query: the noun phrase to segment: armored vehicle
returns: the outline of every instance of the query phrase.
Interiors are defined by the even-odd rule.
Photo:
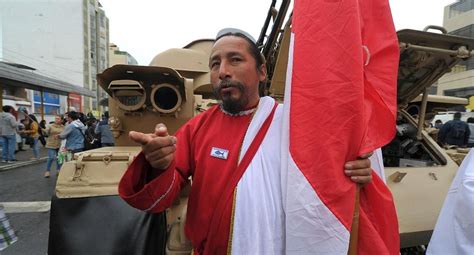
[[[84,224],[93,228],[97,221],[103,221],[96,226],[103,228],[125,225],[119,229],[125,232],[128,227],[133,235],[125,239],[120,231],[100,232],[114,244],[126,240],[128,244],[139,241],[134,251],[125,254],[158,254],[163,253],[172,254],[189,254],[191,249],[183,230],[186,214],[187,188],[167,213],[151,216],[144,212],[134,211],[117,198],[117,184],[128,165],[140,149],[128,139],[128,132],[132,130],[151,133],[158,122],[166,123],[171,134],[190,118],[214,104],[208,66],[208,59],[213,40],[197,40],[181,49],[172,49],[157,55],[149,66],[116,65],[98,75],[99,84],[109,95],[110,126],[116,140],[116,146],[112,149],[106,147],[77,154],[74,160],[65,164],[58,179],[56,191],[57,198],[53,199],[51,221],[50,247],[60,242],[74,246],[90,244],[92,239],[65,238],[64,226],[69,226],[66,214],[60,212],[68,211],[70,217],[73,211],[83,220]],[[402,29],[398,34],[400,46],[400,59],[398,81],[398,102],[399,106],[396,138],[382,149],[388,185],[394,197],[398,215],[402,248],[419,247],[428,243],[444,199],[458,166],[438,144],[428,135],[423,126],[426,110],[427,89],[461,60],[469,58],[474,47],[474,40],[444,34]],[[277,11],[273,1],[258,41],[268,65],[268,83],[261,89],[261,93],[270,95],[279,100],[283,100],[291,21],[291,16],[288,12],[289,1],[283,1]],[[94,210],[110,212],[110,217],[92,217],[90,212],[86,215],[74,208],[73,202],[82,199],[84,204],[96,200]],[[406,108],[421,92],[423,96],[416,117],[407,112]],[[101,242],[92,242],[93,248],[88,253],[96,253]],[[118,211],[128,211],[128,215],[113,215]],[[107,198],[113,199],[114,203],[106,202]],[[145,232],[138,232],[137,225]],[[164,236],[155,236],[151,233],[158,233]],[[166,244],[164,238],[168,234]]]
[[[472,54],[474,40],[443,34],[409,30],[398,31],[398,36],[401,49],[398,80],[398,101],[399,109],[396,129],[397,133],[393,141],[383,148],[383,154],[387,183],[393,194],[398,213],[401,243],[401,248],[428,244],[434,226],[450,185],[455,175],[458,165],[443,148],[438,145],[427,132],[424,125],[427,108],[428,94],[427,89],[461,60],[469,58]],[[421,92],[423,94],[419,113],[414,117],[407,112],[406,108]]]

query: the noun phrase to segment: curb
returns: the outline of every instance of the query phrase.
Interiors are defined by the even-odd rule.
[[[16,163],[12,164],[8,164],[6,165],[0,166],[0,172],[9,170],[21,167],[26,166],[32,165],[44,162],[46,161],[48,157],[43,157],[37,160],[30,160]]]

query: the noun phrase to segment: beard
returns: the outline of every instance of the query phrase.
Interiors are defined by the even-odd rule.
[[[236,114],[244,110],[247,105],[249,101],[247,94],[247,90],[245,86],[240,82],[228,80],[222,80],[217,86],[213,88],[214,95],[219,102],[221,107],[227,112],[232,114]],[[230,87],[234,88],[240,91],[241,95],[238,99],[233,98],[231,93],[226,93],[222,94],[221,91],[224,88],[230,88]]]

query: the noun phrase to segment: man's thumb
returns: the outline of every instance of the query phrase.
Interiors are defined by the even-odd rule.
[[[167,136],[169,135],[167,129],[167,127],[162,123],[160,123],[156,125],[154,134],[157,136]]]

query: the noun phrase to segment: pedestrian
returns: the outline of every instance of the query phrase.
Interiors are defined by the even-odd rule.
[[[468,124],[461,120],[461,116],[462,116],[460,112],[456,112],[453,116],[453,120],[448,121],[442,126],[438,135],[439,142],[443,145],[455,145],[459,147],[465,147],[467,146],[470,134],[470,130]]]
[[[15,233],[15,232],[11,226],[7,217],[4,211],[4,207],[0,204],[0,251],[4,250],[5,249],[9,246],[18,241],[18,239]]]
[[[85,150],[89,150],[99,148],[101,144],[100,141],[100,136],[95,133],[95,130],[97,125],[97,121],[94,117],[87,119],[87,128],[85,132]]]
[[[36,118],[33,114],[30,114],[26,116],[25,123],[25,130],[23,131],[27,136],[28,143],[29,143],[33,151],[33,152],[34,157],[30,159],[32,160],[36,160],[40,159],[39,149],[39,145],[40,129],[39,124]]]
[[[442,129],[440,128],[444,125],[443,124],[442,120],[438,119],[435,121],[435,123],[434,128],[438,129]]]
[[[73,154],[84,150],[84,139],[85,127],[83,123],[79,119],[79,113],[72,111],[67,114],[67,123],[63,132],[56,136],[60,139],[66,139],[66,149]]]
[[[147,134],[131,131],[129,137],[134,141],[142,145],[142,150],[129,167],[123,177],[119,185],[119,194],[127,202],[136,208],[154,213],[161,212],[170,206],[191,176],[193,181],[189,197],[185,230],[196,254],[225,254],[237,249],[243,254],[284,254],[285,238],[284,196],[281,185],[281,146],[280,135],[282,128],[283,105],[279,105],[270,97],[259,97],[259,83],[265,82],[267,69],[264,60],[253,40],[245,32],[231,32],[218,36],[213,46],[209,62],[211,82],[219,104],[195,117],[182,126],[173,137],[168,134],[166,126],[162,124],[157,125],[153,134]],[[370,162],[365,155],[357,160],[346,162],[346,173],[354,182],[364,184],[371,181]],[[233,192],[234,201],[222,207],[220,197],[225,189]],[[233,179],[235,172],[246,170],[235,186],[228,186]],[[219,219],[213,218],[216,208],[224,208],[225,213]],[[254,146],[255,142],[261,146]]]
[[[18,122],[16,133],[16,138],[18,149],[18,150],[14,152],[16,153],[20,151],[27,151],[23,149],[23,137],[21,135],[25,128],[22,122]]]
[[[114,146],[115,143],[113,135],[110,129],[110,127],[108,123],[109,116],[109,112],[107,111],[102,115],[102,119],[97,125],[95,131],[96,134],[100,134],[101,146],[103,147],[107,147]]]
[[[45,178],[49,178],[52,165],[53,161],[57,162],[56,163],[56,168],[58,174],[62,165],[60,163],[57,159],[57,157],[61,143],[61,140],[57,136],[64,131],[64,126],[62,123],[62,116],[57,115],[53,124],[48,125],[44,131],[47,136],[46,145],[48,152],[47,166],[44,175]]]
[[[16,142],[16,136],[17,122],[14,116],[14,109],[11,105],[6,105],[2,107],[3,111],[0,115],[0,134],[2,141],[2,162],[6,163],[10,163],[16,160],[14,155]]]

